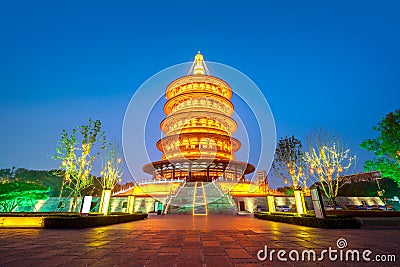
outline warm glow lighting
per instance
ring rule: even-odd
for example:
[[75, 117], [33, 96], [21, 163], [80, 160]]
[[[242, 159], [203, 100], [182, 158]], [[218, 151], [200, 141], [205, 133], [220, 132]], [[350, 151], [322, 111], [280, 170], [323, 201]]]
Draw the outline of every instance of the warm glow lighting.
[[205, 70], [203, 65], [204, 63], [203, 56], [202, 56], [199, 51], [198, 53], [195, 57], [195, 64], [193, 72], [196, 75], [200, 74], [204, 75], [205, 74]]
[[264, 189], [263, 187], [259, 186], [259, 184], [251, 183], [236, 183], [236, 181], [228, 182], [221, 182], [223, 181], [219, 182], [218, 183], [223, 190], [225, 192], [229, 192], [232, 196], [236, 197], [245, 196], [256, 196], [265, 197], [267, 193]]
[[135, 200], [135, 196], [131, 195], [129, 195], [128, 198], [128, 200], [126, 212], [129, 213], [133, 213], [134, 211]]
[[195, 215], [195, 201], [196, 197], [197, 185], [197, 181], [195, 184], [193, 198], [192, 204], [193, 202], [192, 209], [192, 214]]
[[45, 217], [1, 217], [1, 221], [0, 228], [28, 228], [43, 228], [44, 218]]
[[300, 216], [301, 215], [306, 213], [306, 209], [305, 204], [303, 192], [300, 190], [295, 190], [294, 193], [295, 201], [297, 212]]
[[101, 196], [102, 202], [100, 203], [99, 212], [105, 215], [109, 214], [108, 213], [108, 210], [111, 197], [111, 190], [103, 190], [102, 193], [102, 198]]
[[[196, 200], [198, 196], [197, 193], [197, 186], [198, 182], [195, 182], [194, 192], [193, 197], [193, 207], [192, 214], [198, 216], [204, 216], [208, 215], [207, 202], [204, 188], [204, 184], [202, 181], [201, 184], [202, 195], [203, 201], [201, 202], [197, 202]], [[200, 213], [195, 213], [195, 209], [196, 205], [199, 206], [199, 205], [204, 206], [205, 212], [204, 214]]]
[[[188, 182], [205, 181], [209, 182], [225, 173], [224, 177], [233, 175], [236, 182], [244, 175], [254, 171], [254, 166], [243, 162], [237, 162], [235, 154], [241, 147], [241, 142], [233, 137], [238, 125], [232, 117], [235, 108], [231, 102], [232, 94], [232, 89], [226, 82], [219, 78], [210, 75], [202, 54], [197, 53], [188, 74], [173, 81], [167, 86], [165, 95], [167, 100], [164, 106], [165, 119], [161, 122], [160, 129], [166, 135], [157, 142], [156, 147], [162, 152], [161, 161], [150, 163], [143, 166], [144, 172], [153, 175], [153, 179], [184, 179]], [[199, 167], [205, 160], [213, 164], [209, 164], [205, 167]], [[220, 172], [216, 175], [210, 176], [210, 172]], [[225, 168], [229, 165], [236, 165], [235, 168]]]
[[276, 210], [274, 196], [270, 195], [267, 196], [268, 210], [270, 212], [276, 212]]

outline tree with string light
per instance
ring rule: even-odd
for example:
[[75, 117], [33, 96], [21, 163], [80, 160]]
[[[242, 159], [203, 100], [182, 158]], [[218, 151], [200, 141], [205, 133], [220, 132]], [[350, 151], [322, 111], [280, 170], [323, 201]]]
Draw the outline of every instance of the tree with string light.
[[[301, 141], [293, 136], [289, 138], [286, 137], [279, 140], [275, 153], [274, 161], [272, 166], [274, 174], [284, 180], [285, 184], [289, 184], [289, 180], [293, 189], [295, 200], [296, 209], [298, 214], [301, 215], [306, 213], [306, 208], [303, 191], [301, 190], [306, 188], [306, 176], [303, 175], [303, 171], [305, 164], [302, 150], [302, 146]], [[272, 202], [271, 196], [270, 201]]]
[[112, 191], [117, 183], [123, 181], [121, 180], [122, 174], [122, 168], [121, 164], [122, 160], [121, 152], [115, 141], [106, 151], [105, 155], [103, 158], [103, 164], [102, 169], [100, 173], [100, 182], [103, 188], [102, 193], [100, 204], [99, 212], [104, 213], [102, 214], [107, 215]]
[[[56, 148], [56, 155], [54, 155], [52, 159], [61, 160], [61, 165], [58, 174], [64, 176], [63, 186], [61, 190], [65, 189], [70, 190], [70, 194], [73, 198], [71, 209], [71, 212], [76, 211], [78, 200], [83, 190], [93, 185], [94, 181], [94, 177], [90, 173], [92, 169], [94, 160], [99, 156], [106, 146], [106, 142], [105, 133], [101, 129], [101, 124], [100, 120], [93, 121], [92, 119], [89, 119], [89, 124], [80, 126], [77, 129], [73, 129], [71, 135], [64, 129], [62, 133], [58, 148]], [[99, 144], [96, 150], [95, 144]]]
[[350, 168], [356, 160], [356, 156], [351, 155], [350, 150], [336, 135], [318, 130], [320, 131], [315, 131], [307, 138], [308, 150], [304, 154], [304, 161], [308, 164], [310, 177], [320, 185], [320, 187], [328, 199], [327, 205], [332, 204], [335, 210], [336, 208], [335, 199], [338, 193], [339, 188], [343, 185], [343, 176]]
[[284, 180], [285, 185], [290, 184], [294, 189], [298, 189], [304, 187], [307, 178], [303, 175], [303, 171], [305, 164], [303, 158], [302, 145], [301, 141], [296, 138], [292, 135], [292, 137], [281, 138], [278, 142], [275, 152], [274, 160], [272, 165], [273, 173], [278, 177]]

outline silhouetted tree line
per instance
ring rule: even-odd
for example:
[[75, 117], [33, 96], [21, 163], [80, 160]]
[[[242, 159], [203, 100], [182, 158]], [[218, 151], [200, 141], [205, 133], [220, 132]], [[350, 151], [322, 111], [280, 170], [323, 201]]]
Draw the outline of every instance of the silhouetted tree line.
[[[18, 168], [13, 170], [12, 168], [8, 168], [4, 169], [0, 169], [0, 181], [17, 182], [28, 182], [37, 184], [45, 186], [50, 188], [50, 191], [48, 193], [49, 197], [59, 197], [62, 185], [63, 175], [59, 170], [31, 170], [24, 168]], [[82, 195], [88, 195], [100, 197], [102, 190], [101, 182], [101, 178], [97, 177], [94, 180], [94, 185], [87, 188], [83, 190]], [[113, 191], [117, 192], [118, 191], [127, 189], [133, 186], [135, 184], [133, 182], [129, 182], [124, 184], [117, 184]], [[62, 195], [64, 197], [68, 196], [70, 192], [64, 188]]]

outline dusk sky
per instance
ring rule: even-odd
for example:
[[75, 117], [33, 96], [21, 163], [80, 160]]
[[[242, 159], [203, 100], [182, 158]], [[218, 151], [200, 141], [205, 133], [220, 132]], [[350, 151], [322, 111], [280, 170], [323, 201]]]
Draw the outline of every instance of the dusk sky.
[[[240, 70], [256, 83], [267, 100], [274, 116], [278, 138], [293, 134], [303, 140], [315, 128], [322, 128], [334, 132], [346, 142], [359, 159], [353, 172], [361, 172], [365, 161], [374, 156], [358, 147], [363, 139], [376, 136], [372, 128], [386, 114], [400, 107], [400, 3], [395, 1], [177, 1], [144, 2], [128, 1], [3, 1], [0, 7], [0, 143], [0, 168], [18, 167], [32, 169], [49, 169], [57, 167], [59, 163], [51, 159], [63, 128], [69, 130], [86, 122], [89, 118], [100, 119], [109, 138], [121, 140], [122, 125], [126, 108], [136, 89], [151, 76], [169, 66], [191, 61], [199, 49], [207, 60], [222, 63]], [[129, 181], [129, 174], [125, 173], [124, 180]]]

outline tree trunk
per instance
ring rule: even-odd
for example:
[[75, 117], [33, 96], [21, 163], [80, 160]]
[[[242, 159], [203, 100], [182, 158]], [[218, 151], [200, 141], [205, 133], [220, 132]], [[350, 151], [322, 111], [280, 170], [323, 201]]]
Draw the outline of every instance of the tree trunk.
[[74, 195], [72, 204], [71, 208], [71, 212], [75, 212], [75, 211], [77, 204], [77, 192], [74, 192]]
[[80, 180], [79, 175], [77, 181], [77, 182], [74, 189], [74, 196], [73, 203], [71, 209], [72, 212], [75, 212], [76, 210], [78, 195], [79, 192], [80, 194]]
[[336, 211], [336, 205], [335, 198], [333, 197], [331, 198], [334, 211]]

